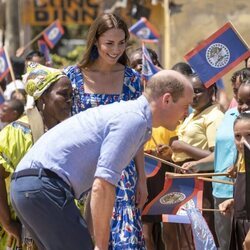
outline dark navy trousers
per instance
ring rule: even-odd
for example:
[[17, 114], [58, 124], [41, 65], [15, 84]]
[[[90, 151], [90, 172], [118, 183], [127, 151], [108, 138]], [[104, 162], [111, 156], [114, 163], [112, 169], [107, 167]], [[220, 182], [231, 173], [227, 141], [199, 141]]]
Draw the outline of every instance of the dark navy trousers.
[[11, 180], [11, 198], [12, 204], [20, 220], [30, 233], [39, 249], [54, 250], [92, 250], [93, 248], [91, 237], [87, 228], [86, 224], [74, 202], [74, 197], [68, 185], [63, 180], [39, 176], [24, 176]]

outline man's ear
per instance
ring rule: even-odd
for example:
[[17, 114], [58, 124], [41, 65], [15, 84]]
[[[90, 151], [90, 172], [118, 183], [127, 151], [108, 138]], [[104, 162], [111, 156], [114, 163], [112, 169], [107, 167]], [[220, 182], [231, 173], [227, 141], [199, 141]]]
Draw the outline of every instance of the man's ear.
[[162, 96], [162, 100], [163, 104], [167, 104], [171, 101], [171, 97], [172, 98], [170, 93], [166, 93]]

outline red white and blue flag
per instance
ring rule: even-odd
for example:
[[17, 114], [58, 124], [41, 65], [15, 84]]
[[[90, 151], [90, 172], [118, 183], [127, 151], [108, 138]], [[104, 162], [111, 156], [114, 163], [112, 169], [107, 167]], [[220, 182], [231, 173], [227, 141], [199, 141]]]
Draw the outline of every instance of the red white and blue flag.
[[129, 29], [130, 33], [131, 33], [141, 40], [145, 42], [158, 42], [159, 40], [160, 35], [159, 34], [150, 22], [144, 17], [141, 18], [141, 19], [132, 26]]
[[184, 56], [184, 57], [195, 71], [196, 71], [202, 81], [206, 87], [208, 87], [215, 83], [220, 78], [246, 58], [250, 56], [250, 52], [247, 45], [233, 26], [229, 21], [222, 27], [208, 38], [202, 42], [195, 48]]
[[181, 223], [190, 223], [190, 221], [185, 210], [189, 208], [195, 207], [202, 208], [203, 181], [196, 178], [169, 178], [166, 174], [164, 186], [161, 192], [150, 201], [146, 204], [143, 210], [142, 215], [162, 215], [162, 222]]
[[[0, 105], [3, 104], [5, 100], [4, 95], [2, 89], [0, 89]], [[1, 88], [1, 87], [0, 86], [0, 88]]]
[[142, 74], [141, 72], [142, 79], [145, 79], [147, 81], [156, 73], [160, 70], [153, 64], [153, 63], [151, 59], [148, 51], [143, 42], [142, 44]]
[[52, 62], [52, 59], [51, 58], [49, 49], [45, 41], [43, 40], [38, 40], [38, 47], [40, 52], [44, 54], [46, 61], [47, 62]]
[[0, 81], [9, 73], [10, 69], [7, 59], [7, 57], [4, 49], [2, 48], [0, 48]]
[[64, 30], [59, 20], [57, 20], [55, 21], [43, 31], [43, 36], [46, 42], [51, 49], [54, 48], [54, 47], [61, 38], [64, 33]]
[[145, 165], [145, 171], [147, 178], [152, 177], [158, 172], [161, 167], [161, 162], [146, 155], [144, 155]]

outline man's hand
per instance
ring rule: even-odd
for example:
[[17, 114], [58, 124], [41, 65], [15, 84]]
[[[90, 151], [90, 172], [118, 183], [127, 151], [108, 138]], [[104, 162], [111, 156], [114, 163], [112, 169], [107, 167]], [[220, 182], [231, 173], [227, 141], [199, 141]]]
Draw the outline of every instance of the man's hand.
[[148, 194], [147, 188], [146, 177], [139, 177], [137, 181], [136, 192], [136, 204], [139, 209], [142, 209], [147, 200]]
[[115, 197], [115, 186], [111, 184], [105, 180], [101, 178], [95, 178], [92, 188], [90, 205], [91, 207], [91, 212], [93, 223], [94, 236], [95, 244], [95, 250], [107, 250], [108, 246], [110, 231], [110, 223]]

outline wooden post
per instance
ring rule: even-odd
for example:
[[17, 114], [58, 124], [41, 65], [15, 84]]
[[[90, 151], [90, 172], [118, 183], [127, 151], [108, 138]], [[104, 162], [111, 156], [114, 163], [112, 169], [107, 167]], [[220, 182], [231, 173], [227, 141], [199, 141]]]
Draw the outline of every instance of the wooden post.
[[170, 42], [170, 17], [169, 4], [169, 0], [164, 0], [164, 50], [163, 48], [164, 57], [163, 55], [164, 61], [164, 66], [166, 69], [170, 69], [170, 47], [171, 49]]

